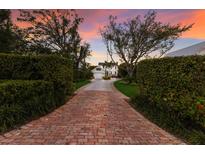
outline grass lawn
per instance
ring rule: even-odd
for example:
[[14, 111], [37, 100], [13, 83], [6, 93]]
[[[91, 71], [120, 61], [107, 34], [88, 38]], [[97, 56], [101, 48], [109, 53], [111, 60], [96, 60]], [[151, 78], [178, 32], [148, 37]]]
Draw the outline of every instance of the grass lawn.
[[132, 97], [136, 95], [137, 93], [138, 92], [139, 92], [138, 88], [136, 83], [133, 83], [129, 84], [122, 80], [119, 80], [114, 82], [114, 86], [121, 92], [125, 95], [131, 98]]
[[75, 90], [76, 90], [85, 85], [91, 82], [90, 80], [83, 80], [81, 81], [75, 82]]

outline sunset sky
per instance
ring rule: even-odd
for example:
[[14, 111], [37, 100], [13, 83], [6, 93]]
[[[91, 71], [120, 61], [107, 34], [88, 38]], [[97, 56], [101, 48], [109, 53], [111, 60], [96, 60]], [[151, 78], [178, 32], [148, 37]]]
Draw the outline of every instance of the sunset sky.
[[[96, 65], [99, 62], [105, 61], [107, 58], [106, 53], [106, 49], [102, 41], [101, 37], [99, 33], [99, 28], [108, 23], [108, 19], [109, 15], [114, 15], [118, 16], [118, 20], [123, 21], [138, 15], [143, 15], [149, 10], [126, 10], [128, 9], [120, 10], [89, 10], [85, 9], [83, 10], [76, 10], [80, 16], [84, 18], [84, 21], [81, 25], [79, 30], [82, 38], [91, 44], [92, 54], [92, 58], [91, 56], [88, 60], [89, 62]], [[156, 10], [158, 14], [158, 18], [157, 19], [165, 23], [177, 24], [178, 23], [183, 24], [181, 25], [194, 23], [194, 24], [193, 28], [189, 31], [184, 33], [181, 38], [176, 41], [175, 42], [175, 47], [170, 50], [170, 52], [179, 49], [198, 43], [202, 41], [205, 41], [205, 10]], [[18, 15], [17, 11], [13, 9], [12, 14], [14, 20]]]

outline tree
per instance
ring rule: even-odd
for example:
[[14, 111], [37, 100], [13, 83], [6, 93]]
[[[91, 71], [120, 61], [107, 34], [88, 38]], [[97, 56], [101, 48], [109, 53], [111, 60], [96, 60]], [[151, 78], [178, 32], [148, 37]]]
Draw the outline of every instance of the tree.
[[11, 11], [9, 10], [0, 10], [0, 52], [13, 53], [22, 53], [18, 51], [23, 51], [26, 47], [26, 42], [24, 38], [25, 38], [25, 32], [19, 28], [14, 24], [12, 23], [11, 16]]
[[59, 53], [64, 56], [70, 56], [73, 51], [74, 53], [75, 43], [79, 43], [78, 34], [78, 28], [80, 24], [83, 20], [83, 18], [79, 17], [77, 13], [73, 10], [20, 10], [20, 16], [17, 20], [21, 22], [27, 23], [28, 26], [24, 29], [27, 33], [27, 37], [28, 45], [30, 48], [38, 50], [39, 52], [42, 51]]
[[12, 28], [13, 24], [12, 24], [10, 16], [11, 14], [10, 10], [0, 10], [0, 52], [9, 52], [13, 50], [15, 45], [15, 35], [12, 30]]
[[86, 60], [87, 57], [91, 55], [90, 44], [86, 42], [83, 42], [82, 44], [82, 40], [79, 35], [78, 33], [76, 37], [75, 36], [75, 40], [74, 42], [72, 52], [73, 50], [72, 55], [73, 56], [71, 56], [74, 62], [74, 66], [76, 70], [77, 69], [80, 67], [81, 64], [81, 66], [86, 64], [85, 60]]
[[121, 63], [118, 67], [118, 76], [121, 78], [126, 78], [128, 74], [127, 72], [125, 63]]
[[79, 25], [83, 22], [83, 18], [79, 17], [77, 13], [73, 10], [20, 10], [20, 16], [18, 19], [18, 21], [26, 23], [27, 27], [22, 30], [24, 35], [23, 37], [27, 45], [25, 47], [25, 51], [37, 54], [40, 53], [49, 54], [53, 53], [67, 58], [71, 58], [73, 60], [74, 78], [77, 79], [81, 75], [86, 73], [85, 69], [87, 69], [86, 57], [90, 56], [91, 49], [90, 51], [90, 46], [87, 42], [83, 42], [78, 31]]
[[179, 24], [175, 25], [167, 24], [163, 24], [162, 22], [156, 21], [156, 17], [157, 13], [154, 11], [150, 11], [144, 16], [143, 20], [139, 15], [133, 18], [122, 23], [116, 23], [117, 17], [109, 16], [109, 24], [102, 29], [100, 31], [102, 37], [107, 49], [107, 51], [113, 61], [114, 61], [113, 57], [114, 53], [118, 55], [121, 61], [125, 63], [127, 72], [131, 82], [134, 70], [135, 70], [138, 62], [142, 57], [146, 56], [155, 51], [159, 51], [160, 54], [159, 57], [163, 55], [174, 46], [174, 41], [184, 32], [190, 29], [193, 24], [184, 26], [182, 26]]
[[24, 37], [27, 43], [26, 49], [25, 50], [37, 53], [56, 53], [66, 57], [71, 57], [74, 62], [74, 69], [78, 69], [80, 64], [85, 63], [85, 59], [90, 55], [90, 45], [84, 41], [82, 44], [82, 40], [79, 34], [78, 29], [79, 25], [83, 22], [83, 18], [79, 17], [77, 13], [73, 10], [32, 10], [34, 11], [28, 10], [20, 10], [20, 16], [17, 21], [23, 22], [29, 25], [23, 30]]
[[82, 40], [81, 39], [79, 35], [77, 35], [79, 36], [75, 38], [78, 40], [76, 40], [74, 45], [73, 46], [73, 51], [71, 56], [73, 60], [74, 63], [73, 68], [74, 66], [74, 75], [76, 78], [80, 78], [80, 76], [85, 76], [82, 74], [86, 74], [88, 67], [87, 68], [86, 58], [90, 56], [91, 55], [90, 44], [86, 42], [81, 43]]

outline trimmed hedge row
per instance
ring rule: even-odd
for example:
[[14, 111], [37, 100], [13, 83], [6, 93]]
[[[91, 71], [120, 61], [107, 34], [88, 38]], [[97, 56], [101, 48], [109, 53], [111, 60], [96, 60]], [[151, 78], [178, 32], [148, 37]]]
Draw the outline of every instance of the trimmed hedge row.
[[140, 62], [137, 67], [136, 80], [139, 86], [140, 90], [140, 95], [135, 98], [135, 103], [136, 101], [139, 106], [143, 106], [155, 112], [158, 116], [158, 121], [166, 123], [171, 127], [175, 127], [176, 125], [188, 128], [188, 127], [197, 129], [204, 135], [199, 135], [197, 140], [201, 143], [205, 143], [205, 78], [205, 56], [190, 56], [188, 57], [180, 57], [168, 58], [154, 59], [144, 60]]
[[25, 122], [26, 121], [47, 113], [59, 106], [65, 103], [67, 96], [71, 95], [74, 89], [73, 86], [73, 78], [72, 63], [67, 59], [57, 56], [48, 56], [44, 55], [38, 56], [25, 56], [8, 54], [0, 54], [0, 132], [5, 131], [16, 126]]
[[10, 80], [12, 81], [8, 81], [1, 83], [0, 84], [0, 130], [1, 132], [13, 127], [18, 124], [20, 124], [30, 119], [44, 114], [59, 106], [59, 102], [55, 100], [54, 89], [52, 83], [47, 81], [36, 81]]
[[73, 75], [72, 62], [67, 59], [60, 57], [61, 56], [51, 55], [25, 56], [10, 54], [0, 54], [0, 81], [1, 79], [22, 80], [41, 80], [50, 81], [54, 83], [54, 87], [56, 90], [60, 90], [61, 92], [62, 97], [64, 97], [68, 94], [72, 94], [73, 90]]

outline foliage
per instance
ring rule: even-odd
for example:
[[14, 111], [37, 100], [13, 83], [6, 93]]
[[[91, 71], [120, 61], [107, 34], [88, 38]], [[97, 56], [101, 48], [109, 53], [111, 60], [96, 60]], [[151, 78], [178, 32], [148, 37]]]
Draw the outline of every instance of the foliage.
[[32, 45], [40, 46], [42, 48], [48, 48], [52, 51], [58, 52], [62, 52], [62, 54], [67, 55], [72, 51], [72, 46], [74, 43], [76, 39], [78, 33], [77, 31], [80, 23], [82, 23], [83, 19], [84, 18], [78, 17], [78, 15], [72, 10], [20, 10], [20, 16], [21, 17], [17, 18], [19, 22], [27, 23], [29, 26], [25, 28], [26, 31], [28, 35], [30, 42], [28, 42]]
[[79, 25], [83, 22], [83, 18], [78, 16], [78, 14], [73, 10], [32, 10], [34, 11], [28, 10], [20, 10], [20, 16], [18, 19], [19, 22], [27, 23], [28, 27], [24, 28], [22, 31], [24, 35], [24, 39], [27, 44], [23, 50], [28, 54], [29, 52], [37, 54], [41, 53], [48, 54], [55, 53], [60, 55], [66, 57], [72, 58], [73, 64], [74, 69], [79, 69], [82, 65], [86, 65], [85, 59], [89, 56], [91, 52], [90, 48], [90, 44], [86, 42], [82, 42], [82, 39], [78, 31]]
[[110, 61], [106, 61], [103, 63], [101, 63], [103, 67], [111, 68], [118, 65], [118, 63], [114, 63], [113, 61], [108, 62]]
[[204, 128], [203, 128], [200, 126], [196, 125], [190, 121], [183, 123], [178, 119], [174, 116], [165, 110], [161, 108], [156, 107], [154, 104], [150, 103], [150, 101], [145, 97], [141, 95], [138, 95], [132, 99], [131, 104], [138, 112], [140, 112], [147, 118], [151, 121], [155, 123], [162, 128], [179, 137], [180, 138], [186, 140], [184, 141], [190, 144], [205, 144], [205, 135]]
[[91, 70], [95, 69], [97, 66], [93, 65], [92, 65], [88, 68]]
[[118, 67], [118, 77], [122, 78], [126, 78], [128, 75], [126, 68], [126, 64], [125, 63], [121, 63]]
[[75, 46], [73, 50], [72, 49], [72, 54], [71, 56], [73, 60], [74, 64], [74, 69], [80, 69], [80, 67], [86, 67], [87, 63], [86, 62], [86, 58], [90, 56], [91, 55], [90, 44], [85, 42], [81, 45], [80, 41], [82, 40], [80, 38], [79, 43], [80, 44], [75, 44]]
[[60, 105], [64, 103], [68, 96], [73, 93], [73, 84], [72, 63], [67, 58], [63, 58], [58, 56], [38, 55], [40, 56], [25, 56], [10, 54], [0, 54], [0, 131], [4, 131], [28, 120], [36, 117], [46, 113], [50, 111]]
[[[132, 77], [129, 76], [126, 68], [126, 64], [125, 63], [121, 63], [118, 67], [118, 77], [123, 78], [123, 80], [124, 80], [128, 81], [126, 82], [135, 81], [135, 76], [130, 76]], [[135, 74], [136, 72], [136, 68], [135, 68], [133, 73]]]
[[92, 67], [88, 66], [83, 66], [82, 68], [74, 69], [74, 81], [76, 82], [84, 80], [89, 80], [93, 78], [93, 76]]
[[17, 30], [19, 29], [12, 24], [11, 17], [11, 11], [9, 10], [0, 10], [0, 52], [8, 53], [14, 51], [18, 50], [21, 43], [21, 39], [18, 35]]
[[150, 10], [142, 19], [138, 16], [124, 22], [120, 23], [116, 22], [117, 17], [110, 16], [108, 25], [104, 27], [101, 31], [101, 35], [105, 44], [107, 48], [107, 51], [113, 61], [113, 54], [117, 54], [121, 61], [125, 63], [126, 67], [129, 77], [132, 77], [137, 64], [140, 59], [145, 56], [155, 51], [159, 51], [161, 56], [167, 52], [168, 50], [172, 48], [174, 44], [174, 40], [175, 40], [184, 32], [190, 29], [193, 25], [184, 26], [178, 25], [180, 24], [175, 25], [165, 24], [156, 20], [156, 12]]
[[114, 86], [121, 92], [125, 95], [131, 98], [135, 96], [136, 96], [136, 95], [139, 91], [138, 87], [136, 83], [132, 83], [128, 84], [127, 82], [122, 80], [119, 80], [114, 82]]
[[29, 56], [25, 56], [10, 54], [0, 54], [0, 79], [27, 80], [42, 80], [49, 81], [53, 82], [57, 92], [57, 90], [58, 90], [62, 92], [61, 94], [63, 98], [66, 94], [71, 94], [73, 90], [72, 85], [73, 78], [72, 75], [72, 62], [68, 59], [53, 55], [47, 56], [48, 55]]
[[78, 32], [79, 25], [83, 22], [83, 18], [79, 17], [77, 13], [73, 10], [20, 10], [20, 16], [16, 19], [20, 22], [28, 26], [22, 28], [12, 24], [10, 17], [10, 10], [0, 10], [0, 52], [8, 53], [12, 53], [24, 55], [34, 55], [45, 54], [62, 56], [73, 60], [73, 68], [75, 71], [74, 77], [82, 75], [84, 80], [92, 76], [91, 71], [85, 70], [86, 64], [87, 66], [86, 59], [90, 55], [91, 51], [90, 48], [90, 44], [86, 42], [82, 42], [82, 40]]
[[110, 80], [111, 78], [111, 77], [107, 75], [102, 77], [104, 78], [102, 79], [106, 80]]
[[10, 12], [9, 10], [0, 10], [0, 52], [5, 51], [9, 51], [10, 49], [11, 47], [12, 49], [11, 45], [12, 45], [10, 40], [12, 37], [11, 27]]
[[193, 133], [196, 139], [186, 133], [182, 134], [190, 141], [196, 143], [204, 144], [205, 142], [205, 88], [205, 56], [190, 56], [186, 57], [181, 57], [169, 58], [155, 59], [145, 60], [140, 62], [137, 67], [136, 79], [140, 87], [140, 95], [137, 96], [135, 100], [137, 106], [142, 106], [140, 107], [149, 110], [153, 110], [153, 115], [158, 115], [160, 123], [164, 123], [164, 125], [169, 125], [176, 133], [182, 131], [178, 129], [181, 127], [189, 132]]
[[47, 113], [55, 108], [60, 105], [61, 102], [57, 101], [55, 98], [54, 90], [53, 86], [51, 82], [43, 81], [39, 80], [37, 81], [29, 80], [31, 81], [19, 80], [9, 80], [11, 81], [1, 82], [0, 85], [0, 132], [7, 130], [14, 127], [16, 125], [21, 124], [28, 120], [32, 118], [35, 118], [39, 116]]

